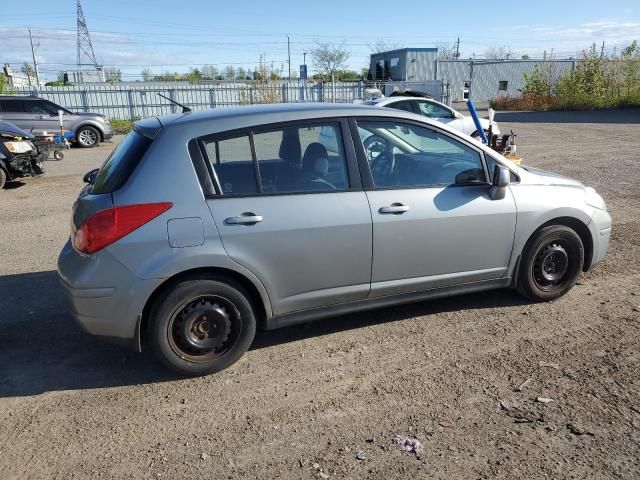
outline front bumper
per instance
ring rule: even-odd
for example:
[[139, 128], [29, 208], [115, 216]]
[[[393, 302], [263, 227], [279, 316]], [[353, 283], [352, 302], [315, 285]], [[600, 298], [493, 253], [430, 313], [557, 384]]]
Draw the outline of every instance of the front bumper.
[[153, 292], [160, 284], [161, 280], [143, 280], [137, 277], [105, 250], [92, 255], [83, 255], [74, 250], [69, 240], [59, 255], [58, 264], [58, 274], [67, 298], [71, 314], [76, 321], [87, 333], [98, 336], [115, 343], [127, 346], [136, 350], [140, 350], [139, 326], [144, 307]]
[[104, 140], [106, 140], [110, 139], [114, 136], [114, 132], [113, 128], [110, 123], [106, 123], [103, 128], [103, 136]]
[[608, 249], [612, 228], [612, 219], [607, 211], [596, 209], [591, 221], [588, 226], [590, 231], [593, 242], [593, 251], [591, 261], [589, 265], [589, 270], [602, 261]]

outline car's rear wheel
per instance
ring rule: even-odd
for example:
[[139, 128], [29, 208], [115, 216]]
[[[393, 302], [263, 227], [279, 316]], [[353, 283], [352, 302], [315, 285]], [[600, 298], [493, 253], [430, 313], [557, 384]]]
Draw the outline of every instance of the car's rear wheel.
[[548, 301], [558, 298], [568, 292], [574, 285], [583, 266], [584, 260], [584, 246], [578, 234], [572, 229], [563, 225], [552, 225], [543, 228], [536, 232], [529, 241], [522, 256], [519, 270], [518, 289], [524, 296], [535, 301]]
[[88, 148], [94, 147], [98, 145], [100, 141], [100, 134], [98, 130], [94, 127], [88, 125], [80, 127], [76, 133], [75, 137], [77, 142], [81, 147]]
[[205, 276], [179, 282], [161, 297], [150, 311], [150, 339], [154, 352], [165, 365], [182, 374], [189, 375], [203, 375], [221, 371], [237, 361], [249, 348], [255, 335], [256, 321], [254, 310], [248, 295], [242, 287], [234, 282], [217, 276]]

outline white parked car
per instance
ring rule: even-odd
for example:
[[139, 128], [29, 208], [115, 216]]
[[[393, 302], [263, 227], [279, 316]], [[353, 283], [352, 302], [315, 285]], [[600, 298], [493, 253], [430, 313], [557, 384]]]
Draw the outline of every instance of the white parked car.
[[[432, 119], [436, 120], [473, 137], [478, 137], [477, 129], [473, 120], [470, 116], [466, 116], [446, 105], [431, 99], [426, 98], [403, 96], [390, 96], [363, 102], [364, 105], [392, 108], [417, 114]], [[480, 124], [486, 133], [489, 129], [490, 123], [488, 119], [480, 118]], [[496, 122], [493, 122], [493, 134], [500, 136], [501, 133]]]

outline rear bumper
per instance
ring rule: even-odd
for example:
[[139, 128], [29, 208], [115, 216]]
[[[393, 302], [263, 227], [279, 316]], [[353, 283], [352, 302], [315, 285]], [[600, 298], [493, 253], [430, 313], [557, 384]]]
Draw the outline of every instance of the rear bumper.
[[105, 250], [93, 255], [83, 255], [74, 250], [68, 241], [58, 258], [58, 274], [65, 292], [71, 314], [76, 321], [87, 333], [104, 338], [105, 340], [139, 350], [140, 346], [139, 329], [142, 312], [149, 297], [161, 282], [160, 280], [143, 280], [138, 278]]
[[601, 210], [596, 210], [594, 215], [588, 226], [590, 230], [593, 241], [593, 253], [589, 267], [589, 271], [591, 269], [603, 260], [608, 249], [612, 228], [612, 219], [608, 212]]

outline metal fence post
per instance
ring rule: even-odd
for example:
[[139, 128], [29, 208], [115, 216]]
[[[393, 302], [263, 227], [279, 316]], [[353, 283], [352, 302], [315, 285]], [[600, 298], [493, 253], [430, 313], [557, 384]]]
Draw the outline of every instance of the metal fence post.
[[81, 90], [81, 98], [84, 112], [88, 112], [89, 111], [88, 107], [87, 90], [83, 90], [82, 92]]
[[133, 121], [135, 120], [135, 110], [134, 106], [133, 93], [132, 89], [128, 89], [127, 92], [129, 106], [130, 120]]
[[[169, 96], [174, 102], [175, 100], [175, 94], [176, 90], [174, 89], [170, 89], [169, 92]], [[176, 113], [176, 105], [173, 103], [171, 103], [170, 108], [171, 109], [171, 113]]]
[[210, 87], [209, 92], [209, 99], [211, 108], [216, 108], [215, 93], [214, 89]]

